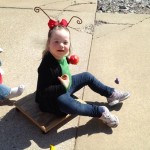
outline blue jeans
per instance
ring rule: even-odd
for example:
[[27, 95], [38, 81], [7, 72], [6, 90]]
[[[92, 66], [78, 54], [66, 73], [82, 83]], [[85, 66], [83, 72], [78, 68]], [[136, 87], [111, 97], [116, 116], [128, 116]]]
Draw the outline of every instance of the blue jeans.
[[99, 81], [91, 74], [87, 72], [85, 72], [80, 74], [74, 75], [72, 77], [72, 84], [69, 90], [65, 94], [61, 95], [57, 98], [57, 103], [61, 112], [63, 112], [67, 114], [73, 114], [85, 116], [96, 117], [101, 117], [101, 116], [104, 111], [103, 107], [95, 105], [87, 104], [83, 104], [79, 102], [72, 97], [70, 96], [74, 93], [79, 90], [83, 87], [87, 85], [95, 92], [103, 96], [108, 97], [113, 93], [114, 89], [114, 88], [109, 87], [105, 85]]
[[3, 84], [0, 84], [0, 100], [3, 100], [10, 94], [11, 88], [10, 88]]

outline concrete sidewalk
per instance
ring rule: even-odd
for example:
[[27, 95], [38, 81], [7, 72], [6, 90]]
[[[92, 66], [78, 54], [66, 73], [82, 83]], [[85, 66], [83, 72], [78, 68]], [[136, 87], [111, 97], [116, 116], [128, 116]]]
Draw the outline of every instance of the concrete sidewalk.
[[[98, 79], [102, 80], [106, 84], [121, 90], [129, 90], [131, 93], [131, 97], [126, 101], [124, 103], [110, 109], [112, 113], [117, 115], [120, 119], [120, 123], [118, 127], [114, 129], [111, 129], [94, 119], [84, 117], [80, 117], [80, 120], [78, 134], [79, 136], [77, 140], [76, 150], [80, 150], [82, 145], [82, 150], [93, 149], [116, 150], [150, 150], [150, 124], [150, 115], [149, 111], [150, 105], [149, 98], [150, 66], [150, 49], [149, 51], [150, 45], [149, 39], [150, 33], [150, 15], [138, 15], [130, 14], [126, 15], [114, 14], [96, 14], [96, 23], [105, 22], [96, 26], [93, 38], [89, 64], [88, 71], [95, 75]], [[104, 105], [108, 106], [105, 98], [98, 95], [94, 93], [87, 87], [84, 92], [84, 100], [99, 102], [100, 105]], [[120, 80], [120, 84], [116, 85], [114, 81], [117, 76]]]
[[[44, 2], [40, 0], [31, 2], [14, 0], [13, 3], [9, 0], [4, 1], [0, 0], [0, 46], [5, 52], [1, 54], [1, 59], [3, 63], [3, 69], [5, 70], [4, 83], [12, 87], [22, 83], [26, 85], [25, 93], [20, 97], [13, 100], [17, 100], [35, 91], [37, 78], [37, 68], [40, 62], [42, 50], [44, 49], [47, 37], [48, 27], [47, 25], [48, 19], [42, 12], [36, 13], [32, 10], [36, 6], [41, 6], [51, 16], [58, 17], [58, 19], [66, 18], [68, 20], [75, 15], [79, 16], [83, 21], [83, 25], [77, 25], [76, 20], [71, 23], [71, 26], [77, 28], [77, 30], [71, 28], [71, 33], [73, 52], [80, 56], [80, 62], [78, 66], [71, 66], [72, 73], [79, 73], [85, 71], [89, 71], [106, 84], [121, 90], [127, 90], [131, 91], [131, 98], [116, 107], [109, 109], [120, 118], [120, 125], [115, 129], [108, 128], [98, 120], [87, 117], [77, 117], [66, 124], [51, 131], [45, 135], [41, 134], [41, 131], [15, 110], [13, 106], [0, 106], [0, 136], [0, 150], [21, 150], [25, 149], [34, 150], [49, 149], [49, 145], [52, 144], [56, 146], [57, 150], [91, 150], [95, 149], [114, 150], [150, 150], [150, 132], [149, 130], [150, 114], [148, 110], [150, 106], [149, 98], [150, 66], [150, 53], [149, 49], [150, 45], [150, 15], [136, 15], [102, 14], [96, 13], [96, 0], [86, 0], [74, 1], [70, 0], [54, 1], [44, 0]], [[87, 101], [93, 101], [98, 104], [107, 106], [106, 99], [92, 92], [88, 87], [76, 94]], [[117, 76], [120, 80], [120, 84], [116, 85], [114, 81]]]
[[[21, 83], [26, 85], [26, 89], [24, 94], [20, 97], [13, 100], [17, 100], [27, 95], [32, 93], [36, 90], [37, 74], [37, 68], [40, 64], [42, 51], [44, 50], [47, 38], [48, 28], [47, 24], [49, 20], [42, 12], [36, 14], [33, 10], [34, 6], [39, 6], [43, 8], [50, 16], [57, 17], [60, 21], [62, 18], [66, 18], [69, 21], [71, 17], [75, 15], [80, 17], [83, 21], [83, 24], [77, 26], [76, 19], [71, 22], [70, 26], [76, 28], [80, 31], [74, 29], [70, 29], [71, 33], [73, 52], [74, 53], [80, 56], [80, 61], [79, 65], [71, 67], [72, 73], [78, 73], [87, 70], [88, 59], [91, 46], [92, 36], [89, 32], [91, 31], [89, 27], [94, 24], [94, 20], [96, 7], [96, 3], [95, 0], [87, 1], [76, 1], [76, 2], [69, 0], [55, 1], [43, 0], [45, 1], [38, 0], [30, 2], [24, 1], [26, 0], [21, 1], [15, 0], [13, 2], [9, 1], [11, 0], [5, 1], [0, 0], [0, 15], [1, 13], [0, 22], [0, 47], [4, 49], [5, 52], [1, 54], [1, 59], [3, 63], [3, 69], [5, 70], [4, 83], [12, 87], [21, 84]], [[0, 112], [1, 121], [0, 122], [0, 136], [1, 134], [0, 143], [0, 150], [19, 150], [28, 149], [32, 150], [49, 149], [49, 145], [51, 144], [55, 145], [58, 150], [73, 150], [75, 146], [75, 140], [77, 132], [78, 126], [78, 122], [79, 118], [77, 117], [69, 122], [63, 126], [53, 130], [44, 136], [41, 131], [21, 114], [15, 111], [14, 107], [5, 105], [6, 106], [0, 106], [1, 111]], [[83, 89], [76, 94], [81, 98], [82, 98]], [[63, 11], [61, 10], [66, 9]]]

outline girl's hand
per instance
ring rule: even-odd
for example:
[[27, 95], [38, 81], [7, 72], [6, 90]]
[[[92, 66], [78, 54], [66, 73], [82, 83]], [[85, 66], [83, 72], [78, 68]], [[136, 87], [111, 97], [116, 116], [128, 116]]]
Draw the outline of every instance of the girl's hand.
[[60, 77], [58, 77], [58, 78], [65, 88], [68, 89], [70, 81], [69, 80], [69, 76], [66, 74], [65, 74]]

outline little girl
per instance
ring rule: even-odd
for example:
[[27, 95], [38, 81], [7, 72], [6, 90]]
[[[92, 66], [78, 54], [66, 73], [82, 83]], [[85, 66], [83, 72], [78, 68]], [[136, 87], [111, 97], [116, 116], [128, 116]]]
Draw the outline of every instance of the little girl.
[[130, 96], [128, 92], [120, 92], [112, 88], [105, 85], [96, 79], [91, 73], [85, 72], [78, 74], [72, 76], [69, 69], [68, 61], [68, 57], [67, 57], [70, 52], [70, 44], [71, 46], [70, 37], [70, 33], [67, 27], [60, 24], [51, 27], [48, 34], [48, 38], [46, 48], [43, 52], [43, 55], [41, 63], [38, 69], [38, 78], [36, 96], [36, 101], [39, 105], [41, 111], [53, 113], [59, 116], [70, 114], [74, 114], [78, 115], [95, 117], [101, 120], [110, 127], [117, 127], [119, 123], [118, 117], [110, 113], [107, 107], [87, 104], [83, 104], [72, 97], [72, 95], [83, 87], [87, 85], [95, 92], [101, 95], [106, 97], [109, 105], [112, 106], [117, 104]]
[[[4, 101], [5, 100], [20, 96], [23, 92], [25, 87], [24, 85], [19, 85], [21, 86], [11, 88], [3, 84], [2, 83], [2, 76], [4, 73], [4, 71], [0, 68], [0, 103], [3, 103]], [[3, 52], [3, 49], [0, 48], [0, 53]], [[2, 64], [0, 60], [0, 67], [1, 67]]]

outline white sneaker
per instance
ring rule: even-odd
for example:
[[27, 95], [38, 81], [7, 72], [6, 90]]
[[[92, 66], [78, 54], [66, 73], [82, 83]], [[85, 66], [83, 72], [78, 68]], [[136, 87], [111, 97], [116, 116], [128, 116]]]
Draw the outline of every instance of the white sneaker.
[[104, 111], [105, 110], [102, 114], [102, 116], [98, 119], [101, 119], [103, 122], [104, 123], [110, 127], [114, 128], [118, 126], [119, 125], [119, 121], [118, 117], [110, 113], [110, 112], [107, 107], [103, 106], [100, 107], [103, 107]]
[[113, 106], [126, 99], [130, 96], [130, 93], [128, 92], [122, 92], [117, 90], [116, 89], [108, 99], [107, 97], [108, 104], [111, 106]]
[[10, 94], [6, 97], [9, 99], [14, 98], [19, 96], [24, 92], [25, 86], [26, 85], [20, 85], [20, 86], [12, 88], [11, 89]]

